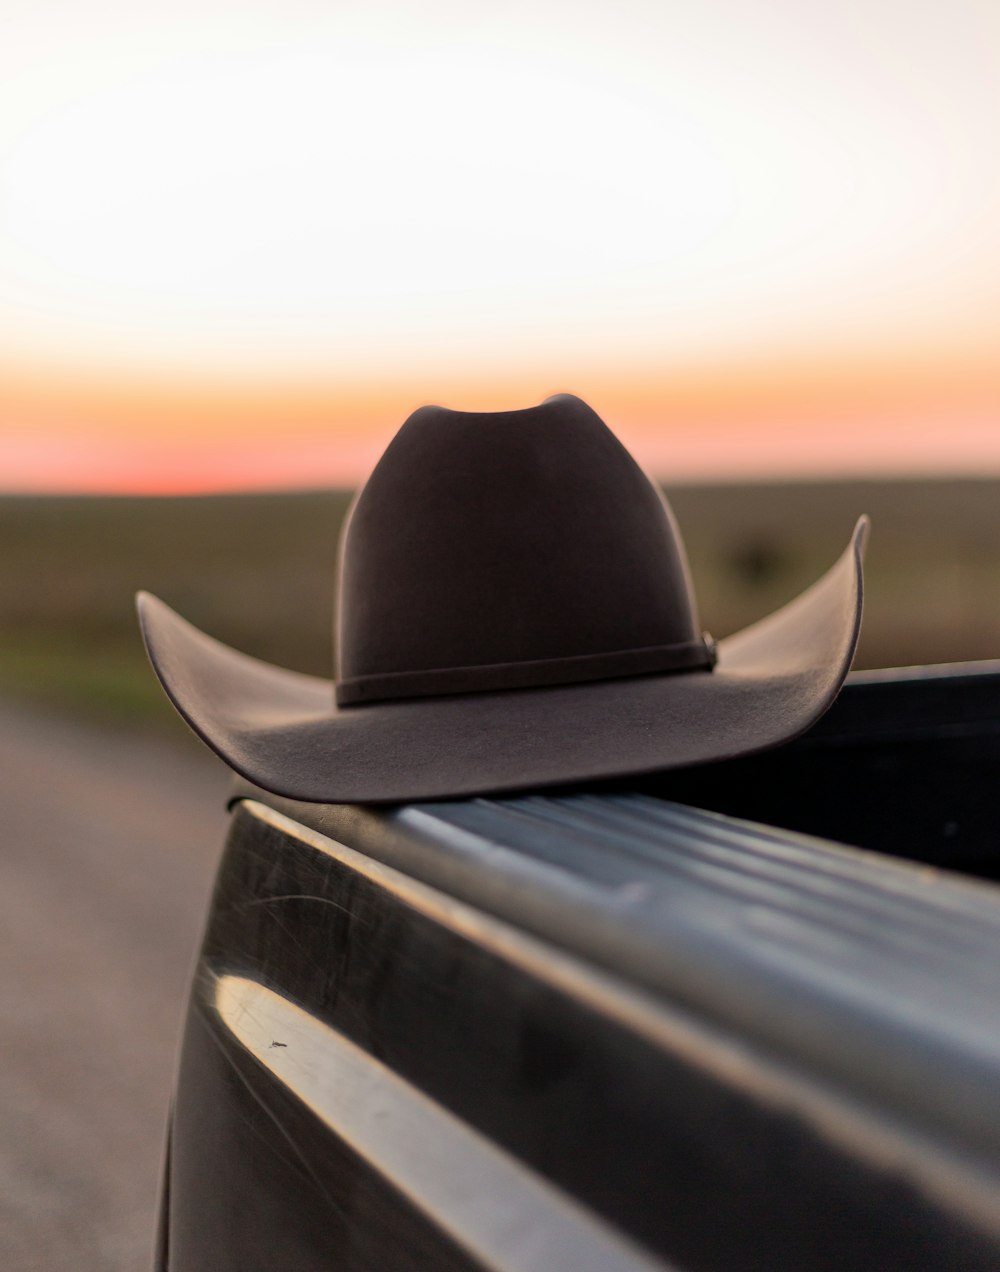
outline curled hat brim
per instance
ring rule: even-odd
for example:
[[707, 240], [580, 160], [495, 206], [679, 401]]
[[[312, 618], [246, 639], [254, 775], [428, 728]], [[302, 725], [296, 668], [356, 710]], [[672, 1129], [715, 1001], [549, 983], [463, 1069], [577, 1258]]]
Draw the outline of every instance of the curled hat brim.
[[715, 670], [635, 677], [553, 687], [437, 697], [337, 708], [332, 682], [283, 669], [244, 655], [199, 631], [151, 594], [140, 592], [136, 603], [151, 664], [171, 700], [192, 729], [240, 775], [279, 796], [310, 802], [390, 803], [470, 795], [642, 774], [744, 755], [776, 746], [806, 731], [832, 704], [850, 668], [859, 635], [862, 605], [862, 558], [868, 522], [862, 517], [845, 552], [818, 582], [771, 616], [720, 642]]

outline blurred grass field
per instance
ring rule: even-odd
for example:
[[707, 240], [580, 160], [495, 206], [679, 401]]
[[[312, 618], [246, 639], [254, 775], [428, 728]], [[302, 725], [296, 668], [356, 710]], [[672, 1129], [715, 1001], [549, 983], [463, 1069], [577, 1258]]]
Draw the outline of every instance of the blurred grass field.
[[[148, 668], [134, 618], [133, 595], [140, 587], [155, 592], [201, 628], [250, 654], [313, 674], [330, 675], [333, 585], [339, 530], [351, 497], [347, 491], [171, 498], [7, 496], [0, 498], [0, 695], [73, 712], [107, 722], [176, 729], [172, 713]], [[687, 544], [704, 626], [719, 638], [771, 611], [813, 581], [842, 552], [858, 514], [868, 512], [874, 524], [866, 563], [865, 620], [857, 667], [1000, 657], [1000, 480], [970, 479], [824, 482], [677, 487], [668, 492]]]

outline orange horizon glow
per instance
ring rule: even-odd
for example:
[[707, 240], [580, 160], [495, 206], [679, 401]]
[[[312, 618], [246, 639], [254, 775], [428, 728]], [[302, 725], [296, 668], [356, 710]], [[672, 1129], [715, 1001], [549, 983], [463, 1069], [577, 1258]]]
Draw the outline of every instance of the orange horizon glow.
[[132, 376], [75, 378], [8, 373], [0, 396], [0, 489], [6, 492], [175, 493], [354, 486], [364, 480], [393, 434], [412, 410], [428, 401], [467, 410], [505, 410], [531, 405], [554, 392], [576, 392], [593, 406], [647, 469], [666, 482], [831, 476], [1000, 473], [1000, 368], [987, 354], [944, 362], [913, 352], [908, 359], [799, 360], [784, 364], [730, 364], [664, 373], [648, 368], [627, 374], [579, 369], [557, 381], [536, 370], [506, 377], [457, 375], [434, 389], [427, 378], [414, 375], [379, 384], [188, 382]]

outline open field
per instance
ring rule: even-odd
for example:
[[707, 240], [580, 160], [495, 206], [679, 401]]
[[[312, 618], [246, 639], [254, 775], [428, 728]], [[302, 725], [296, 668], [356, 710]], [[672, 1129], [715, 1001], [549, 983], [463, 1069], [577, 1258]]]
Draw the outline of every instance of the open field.
[[[112, 719], [166, 724], [171, 717], [145, 663], [131, 605], [136, 588], [153, 590], [198, 625], [247, 652], [316, 674], [330, 674], [332, 592], [338, 533], [351, 496], [337, 492], [172, 498], [0, 497], [0, 692]], [[687, 543], [705, 626], [719, 637], [770, 611], [812, 581], [841, 551], [859, 512], [872, 515], [873, 532], [868, 555], [865, 625], [858, 665], [873, 666], [1000, 656], [1000, 480], [970, 479], [780, 483], [769, 485], [679, 487], [669, 492]]]

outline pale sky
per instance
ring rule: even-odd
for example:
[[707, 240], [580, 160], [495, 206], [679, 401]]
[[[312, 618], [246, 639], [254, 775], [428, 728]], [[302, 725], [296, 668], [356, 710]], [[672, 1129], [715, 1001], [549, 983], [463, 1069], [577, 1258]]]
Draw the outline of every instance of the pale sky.
[[[118, 0], [0, 0], [0, 369], [17, 382], [83, 379], [314, 386], [351, 400], [390, 381], [420, 389], [507, 377], [569, 390], [599, 372], [620, 385], [634, 375], [644, 386], [727, 366], [941, 359], [943, 366], [988, 366], [1000, 343], [1000, 186], [996, 141], [1000, 116], [1000, 4], [995, 0], [751, 0], [405, 4], [248, 0], [126, 4]], [[0, 426], [24, 440], [24, 413]]]

